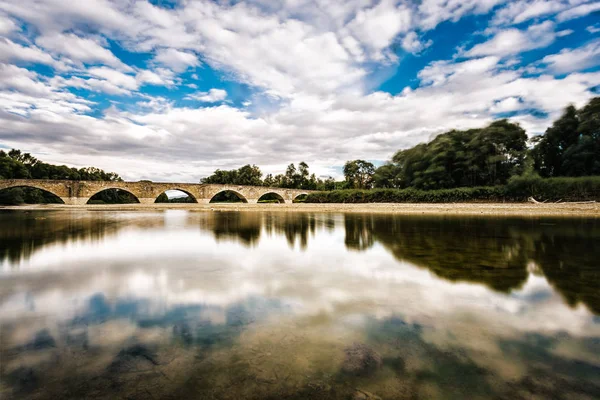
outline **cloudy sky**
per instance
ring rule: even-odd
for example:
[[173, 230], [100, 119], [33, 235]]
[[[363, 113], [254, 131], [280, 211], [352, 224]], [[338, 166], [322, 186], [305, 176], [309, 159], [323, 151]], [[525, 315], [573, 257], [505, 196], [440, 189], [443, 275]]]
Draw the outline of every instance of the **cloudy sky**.
[[218, 168], [235, 168], [247, 163], [258, 164], [266, 174], [283, 172], [287, 163], [305, 160], [318, 175], [338, 175], [345, 160], [360, 158], [382, 164], [397, 150], [428, 140], [447, 129], [479, 127], [496, 118], [508, 117], [524, 126], [530, 136], [541, 133], [569, 102], [579, 106], [600, 92], [600, 2], [593, 0], [250, 0], [246, 1], [162, 0], [1, 0], [0, 5], [0, 148], [19, 148], [47, 161], [80, 167], [92, 165], [120, 173], [124, 178], [195, 182]]

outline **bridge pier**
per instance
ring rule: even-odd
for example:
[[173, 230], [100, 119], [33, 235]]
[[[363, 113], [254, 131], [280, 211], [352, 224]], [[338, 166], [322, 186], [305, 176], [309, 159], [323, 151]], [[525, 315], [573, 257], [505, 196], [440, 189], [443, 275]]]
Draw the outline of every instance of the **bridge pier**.
[[138, 198], [140, 204], [154, 204], [156, 200], [155, 198]]
[[257, 204], [258, 202], [258, 198], [254, 199], [246, 199], [248, 204]]
[[85, 205], [89, 199], [85, 197], [60, 197], [62, 201], [63, 201], [65, 205]]

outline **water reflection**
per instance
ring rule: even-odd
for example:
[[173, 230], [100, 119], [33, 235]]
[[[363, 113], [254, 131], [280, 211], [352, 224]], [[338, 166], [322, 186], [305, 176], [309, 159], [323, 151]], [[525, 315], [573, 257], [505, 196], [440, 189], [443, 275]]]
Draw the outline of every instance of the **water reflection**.
[[595, 220], [585, 220], [519, 219], [445, 218], [415, 217], [390, 218], [385, 216], [372, 215], [368, 216], [345, 216], [346, 244], [350, 249], [365, 250], [378, 241], [400, 261], [406, 261], [429, 270], [439, 277], [449, 280], [481, 283], [494, 290], [506, 292], [522, 287], [530, 273], [545, 275], [548, 280], [564, 297], [572, 307], [582, 303], [600, 315], [600, 270], [598, 261], [600, 240], [600, 224]]
[[600, 269], [598, 265], [600, 226], [597, 220], [535, 219], [429, 218], [354, 214], [195, 212], [173, 211], [152, 213], [78, 212], [0, 213], [0, 326], [0, 394], [4, 398], [201, 398], [229, 399], [508, 398], [597, 398], [600, 394]]

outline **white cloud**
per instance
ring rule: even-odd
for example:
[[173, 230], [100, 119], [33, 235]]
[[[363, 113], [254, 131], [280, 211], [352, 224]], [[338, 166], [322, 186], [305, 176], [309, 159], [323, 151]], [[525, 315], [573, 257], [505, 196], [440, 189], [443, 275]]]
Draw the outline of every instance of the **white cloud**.
[[556, 36], [559, 37], [563, 37], [568, 36], [574, 33], [574, 31], [570, 29], [565, 29], [567, 30], [564, 30], [556, 32]]
[[0, 13], [0, 35], [5, 35], [5, 36], [12, 32], [16, 31], [19, 29], [16, 23], [11, 19], [2, 13]]
[[87, 74], [95, 77], [104, 79], [113, 84], [120, 87], [130, 90], [137, 90], [139, 83], [134, 76], [126, 74], [116, 70], [106, 67], [95, 67], [87, 69]]
[[154, 61], [158, 63], [171, 68], [177, 72], [182, 72], [191, 67], [197, 66], [200, 64], [198, 59], [196, 55], [189, 52], [179, 51], [175, 49], [169, 48], [171, 49], [161, 49], [157, 51], [155, 56]]
[[494, 16], [493, 23], [498, 24], [519, 24], [534, 18], [552, 14], [554, 14], [565, 9], [569, 5], [568, 1], [554, 0], [517, 0], [506, 3], [508, 4], [499, 10]]
[[508, 97], [504, 99], [498, 100], [494, 103], [494, 105], [490, 108], [490, 112], [495, 113], [503, 113], [515, 111], [520, 110], [524, 108], [524, 104], [519, 97]]
[[404, 5], [396, 5], [394, 1], [388, 0], [383, 0], [372, 8], [358, 11], [354, 19], [347, 25], [347, 29], [351, 32], [354, 38], [358, 38], [365, 47], [371, 52], [374, 59], [380, 60], [386, 57], [381, 51], [387, 48], [398, 34], [402, 32], [407, 32], [411, 26], [411, 10]]
[[[39, 75], [32, 71], [12, 65], [0, 64], [0, 110], [0, 114], [7, 112], [26, 116], [35, 115], [39, 117], [42, 124], [59, 120], [65, 116], [69, 116], [91, 110], [90, 106], [92, 102], [78, 97], [69, 92], [63, 92], [50, 82], [44, 82]], [[8, 118], [9, 123], [5, 128], [4, 133], [11, 133], [9, 126], [12, 121]], [[2, 116], [0, 120], [7, 121], [6, 116]]]
[[175, 85], [175, 74], [171, 70], [163, 68], [158, 68], [153, 71], [149, 70], [145, 70], [138, 72], [136, 76], [136, 80], [141, 84], [161, 85], [169, 87]]
[[225, 100], [227, 96], [227, 91], [220, 89], [213, 88], [206, 92], [199, 92], [192, 94], [186, 96], [186, 99], [193, 100], [210, 103], [219, 102]]
[[585, 16], [591, 13], [600, 11], [600, 3], [596, 2], [590, 2], [592, 3], [583, 4], [569, 9], [562, 12], [557, 15], [557, 20], [561, 22], [578, 18]]
[[418, 6], [419, 18], [420, 19], [419, 26], [425, 29], [432, 29], [441, 22], [446, 21], [451, 21], [455, 22], [467, 14], [484, 14], [490, 11], [493, 7], [502, 2], [502, 0], [422, 0]]
[[418, 37], [417, 33], [413, 31], [408, 33], [402, 40], [402, 48], [407, 51], [413, 53], [419, 53], [421, 52], [433, 44], [433, 40], [429, 40], [424, 42]]
[[563, 49], [557, 54], [549, 55], [543, 58], [542, 63], [546, 64], [551, 71], [560, 74], [583, 70], [600, 65], [600, 40], [595, 40], [582, 47], [574, 49]]
[[594, 25], [586, 27], [586, 29], [588, 32], [593, 34], [596, 33], [600, 32], [600, 24], [595, 24], [597, 25]]
[[554, 31], [554, 24], [549, 20], [539, 24], [530, 26], [525, 30], [521, 30], [513, 28], [502, 30], [495, 34], [493, 38], [483, 43], [477, 44], [464, 54], [468, 57], [473, 57], [491, 55], [495, 55], [503, 57], [520, 53], [526, 51], [546, 47], [555, 41], [556, 34]]
[[55, 34], [40, 36], [35, 40], [36, 44], [41, 47], [56, 54], [66, 56], [76, 62], [83, 63], [100, 63], [125, 71], [132, 71], [132, 68], [124, 64], [109, 50], [103, 47], [98, 41], [87, 38], [82, 38], [72, 34]]
[[556, 19], [560, 22], [581, 17], [600, 9], [592, 0], [516, 0], [507, 2], [506, 6], [499, 8], [494, 17], [492, 23], [498, 25], [508, 25], [519, 24], [536, 18], [556, 16]]
[[40, 49], [34, 46], [23, 46], [12, 41], [6, 38], [0, 38], [0, 62], [8, 62], [21, 61], [33, 63], [38, 63], [50, 65], [57, 65], [57, 61], [48, 54], [44, 52]]

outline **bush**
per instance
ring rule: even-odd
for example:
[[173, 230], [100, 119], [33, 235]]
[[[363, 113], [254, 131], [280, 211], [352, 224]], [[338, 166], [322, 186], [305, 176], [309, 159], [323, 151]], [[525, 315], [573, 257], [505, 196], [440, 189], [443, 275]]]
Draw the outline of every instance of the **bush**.
[[532, 197], [539, 201], [577, 201], [600, 200], [600, 177], [560, 178], [543, 179], [536, 175], [524, 177], [514, 177], [504, 186], [459, 188], [438, 190], [400, 189], [347, 190], [338, 190], [326, 192], [318, 192], [309, 194], [306, 200], [307, 203], [440, 203], [463, 202], [523, 202]]
[[580, 177], [562, 177], [545, 179], [536, 175], [524, 177], [515, 177], [511, 178], [506, 186], [508, 194], [516, 201], [526, 201], [529, 196], [533, 197], [539, 201], [583, 201], [600, 200], [600, 176]]

